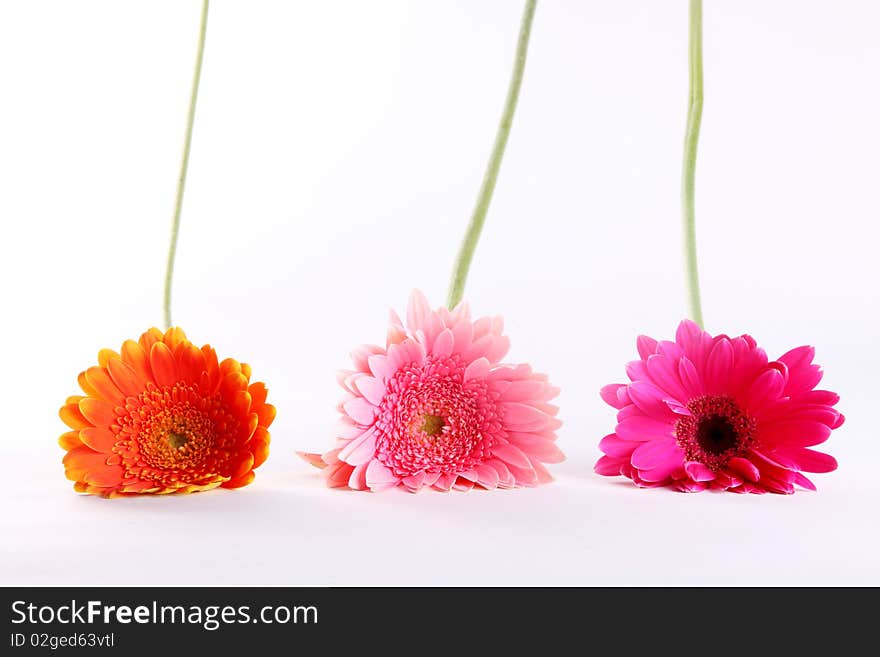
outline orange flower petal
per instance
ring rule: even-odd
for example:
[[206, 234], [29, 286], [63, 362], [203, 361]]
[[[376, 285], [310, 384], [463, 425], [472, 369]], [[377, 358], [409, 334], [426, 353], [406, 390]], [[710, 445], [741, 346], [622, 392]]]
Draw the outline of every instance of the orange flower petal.
[[83, 429], [79, 432], [81, 442], [87, 446], [98, 452], [105, 453], [110, 453], [117, 442], [116, 436], [108, 429], [101, 427], [89, 427]]
[[247, 416], [247, 422], [241, 425], [241, 429], [240, 442], [246, 442], [251, 439], [259, 424], [259, 418], [256, 413], [252, 413]]
[[110, 349], [101, 349], [98, 354], [98, 362], [101, 367], [106, 367], [111, 359], [121, 357], [116, 352]]
[[115, 405], [103, 400], [94, 398], [83, 398], [79, 404], [79, 409], [82, 414], [92, 425], [97, 426], [108, 427], [117, 422], [118, 415], [115, 409]]
[[156, 328], [152, 327], [140, 336], [138, 342], [146, 354], [149, 354], [153, 344], [162, 341], [164, 337], [163, 333]]
[[264, 427], [268, 428], [276, 417], [276, 407], [270, 404], [263, 404], [257, 411], [260, 420], [259, 424]]
[[247, 379], [241, 374], [237, 372], [228, 372], [222, 379], [220, 387], [221, 394], [227, 399], [233, 396], [238, 391], [247, 389]]
[[[112, 359], [108, 366], [108, 371], [109, 375], [117, 387], [124, 396], [138, 396], [145, 388], [145, 381], [139, 379], [136, 370], [123, 359]], [[132, 342], [131, 344], [140, 349], [136, 343]]]
[[244, 416], [249, 414], [251, 409], [251, 396], [246, 390], [240, 390], [235, 392], [230, 403], [232, 413], [236, 416]]
[[220, 371], [223, 376], [231, 372], [241, 373], [241, 365], [236, 359], [228, 358], [223, 360], [220, 364]]
[[251, 453], [247, 453], [244, 457], [238, 464], [232, 474], [232, 479], [236, 479], [241, 477], [252, 470], [255, 459]]
[[137, 377], [143, 384], [154, 381], [149, 365], [147, 353], [139, 343], [128, 339], [123, 345], [122, 350], [122, 360], [133, 369]]
[[219, 384], [220, 380], [220, 375], [218, 359], [215, 350], [208, 345], [204, 345], [201, 350], [205, 358], [205, 370], [208, 374], [210, 384], [212, 390], [215, 390]]
[[59, 410], [59, 415], [61, 419], [65, 424], [73, 429], [81, 429], [91, 426], [90, 422], [85, 418], [79, 408], [78, 403], [68, 403]]
[[92, 486], [103, 487], [116, 487], [121, 483], [124, 472], [122, 467], [104, 465], [103, 467], [89, 470], [85, 473], [84, 481]]
[[249, 444], [249, 447], [254, 457], [253, 468], [258, 467], [264, 463], [268, 457], [269, 453], [270, 436], [268, 431], [259, 426], [255, 431]]
[[70, 431], [61, 435], [58, 440], [59, 445], [66, 450], [70, 450], [83, 445], [83, 444], [79, 436], [80, 431]]
[[240, 365], [241, 373], [248, 379], [250, 379], [252, 374], [252, 369], [250, 365], [241, 361]]
[[176, 363], [172, 354], [168, 347], [164, 343], [158, 342], [152, 346], [150, 353], [150, 365], [157, 385], [161, 387], [166, 386], [171, 386], [179, 380]]
[[248, 390], [252, 398], [252, 406], [255, 407], [259, 406], [265, 403], [267, 397], [268, 391], [265, 385], [261, 382], [255, 382], [248, 387]]
[[224, 482], [220, 487], [232, 489], [245, 486], [253, 482], [255, 475], [253, 471], [251, 470], [241, 477]]
[[[121, 405], [124, 401], [124, 397], [112, 380], [106, 369], [102, 367], [90, 367], [85, 373], [85, 379], [95, 392], [94, 396], [98, 396], [116, 405]], [[122, 362], [118, 357], [112, 360]]]
[[206, 369], [206, 360], [203, 352], [191, 344], [182, 344], [179, 348], [179, 354], [177, 361], [180, 378], [188, 383], [199, 383], [201, 375]]
[[173, 327], [168, 329], [163, 337], [164, 343], [174, 352], [178, 345], [185, 343], [188, 343], [187, 337], [182, 329], [178, 327]]
[[87, 396], [93, 396], [97, 395], [97, 391], [91, 386], [86, 377], [86, 372], [84, 371], [78, 375], [77, 380], [80, 387]]
[[92, 470], [97, 470], [106, 467], [106, 455], [98, 453], [86, 446], [81, 446], [68, 451], [62, 460], [68, 478], [74, 481], [85, 481], [85, 474]]

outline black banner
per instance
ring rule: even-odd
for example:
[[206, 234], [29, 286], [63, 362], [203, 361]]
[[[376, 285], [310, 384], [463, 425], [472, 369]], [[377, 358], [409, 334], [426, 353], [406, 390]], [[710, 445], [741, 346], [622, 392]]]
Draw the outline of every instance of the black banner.
[[744, 652], [764, 652], [774, 644], [789, 651], [800, 643], [816, 649], [826, 636], [838, 648], [872, 629], [875, 604], [858, 604], [858, 599], [845, 589], [706, 589], [388, 588], [227, 588], [84, 588], [2, 588], [4, 630], [0, 654], [77, 651], [88, 654], [183, 654], [183, 647], [225, 654], [239, 650], [246, 654], [276, 654], [279, 647], [322, 648], [334, 656], [347, 646], [368, 653], [401, 652], [403, 646], [445, 646], [448, 651], [472, 653], [477, 645], [491, 647], [495, 655], [504, 647], [565, 645], [607, 647], [644, 652], [691, 652], [686, 645], [700, 645], [705, 650], [741, 644]]

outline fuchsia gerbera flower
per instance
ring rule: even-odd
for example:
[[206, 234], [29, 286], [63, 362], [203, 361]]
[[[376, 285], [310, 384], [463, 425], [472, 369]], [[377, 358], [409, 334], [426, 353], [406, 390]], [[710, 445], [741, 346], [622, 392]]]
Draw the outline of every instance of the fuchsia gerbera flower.
[[529, 364], [511, 365], [499, 363], [510, 347], [500, 317], [471, 321], [467, 304], [461, 303], [451, 312], [444, 307], [432, 312], [425, 297], [416, 290], [409, 301], [406, 328], [393, 310], [385, 348], [366, 344], [353, 353], [354, 371], [340, 371], [339, 379], [346, 393], [339, 410], [343, 414], [336, 448], [322, 455], [301, 454], [306, 460], [325, 470], [328, 486], [377, 491], [399, 486], [414, 492], [427, 485], [445, 491], [451, 488], [467, 490], [477, 485], [487, 489], [537, 485], [553, 479], [542, 464], [562, 461], [565, 457], [554, 443], [560, 422], [556, 417], [557, 407], [547, 403], [558, 394], [545, 375], [533, 372]]
[[626, 371], [632, 383], [607, 385], [600, 391], [603, 399], [618, 410], [615, 433], [605, 437], [599, 445], [604, 454], [594, 466], [597, 473], [608, 476], [623, 475], [643, 487], [670, 486], [683, 491], [715, 489], [757, 493], [794, 493], [794, 485], [816, 490], [802, 472], [830, 472], [838, 467], [834, 457], [809, 449], [825, 441], [844, 421], [844, 416], [832, 407], [840, 400], [836, 393], [814, 389], [822, 377], [821, 367], [812, 363], [815, 349], [805, 346], [791, 350], [772, 363], [751, 336], [712, 336], [687, 319], [678, 328], [675, 342], [659, 341], [641, 335], [637, 342], [640, 359], [629, 363]]

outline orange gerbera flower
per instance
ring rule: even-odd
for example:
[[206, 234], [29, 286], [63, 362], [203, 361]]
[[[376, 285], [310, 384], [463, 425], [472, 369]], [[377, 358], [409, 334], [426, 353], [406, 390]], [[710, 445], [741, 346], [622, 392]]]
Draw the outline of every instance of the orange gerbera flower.
[[60, 417], [72, 430], [63, 434], [58, 442], [67, 452], [63, 460], [67, 478], [75, 482], [74, 490], [109, 497], [131, 494], [159, 494], [193, 492], [217, 487], [238, 488], [254, 480], [254, 471], [268, 456], [270, 438], [268, 428], [275, 416], [275, 407], [266, 403], [267, 389], [263, 383], [249, 383], [252, 368], [229, 358], [219, 363], [214, 349], [207, 344], [200, 349], [188, 341], [182, 329], [173, 328], [164, 333], [153, 327], [136, 342], [130, 339], [122, 345], [121, 354], [105, 348], [98, 353], [99, 365], [80, 373], [78, 381], [86, 396], [71, 396], [60, 410]]

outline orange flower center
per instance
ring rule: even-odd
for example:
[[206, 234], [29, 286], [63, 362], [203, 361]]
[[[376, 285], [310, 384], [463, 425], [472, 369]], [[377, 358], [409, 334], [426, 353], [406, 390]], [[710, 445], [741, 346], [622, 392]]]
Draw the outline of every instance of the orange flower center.
[[206, 485], [216, 482], [218, 476], [229, 476], [239, 452], [236, 448], [242, 437], [242, 426], [238, 418], [234, 417], [218, 392], [206, 395], [195, 385], [181, 382], [160, 388], [151, 384], [139, 397], [127, 399], [126, 414], [120, 417], [118, 426], [119, 438], [114, 451], [121, 456], [127, 476], [156, 482], [156, 488], [178, 488], [184, 485]]
[[215, 431], [212, 421], [188, 402], [180, 402], [161, 409], [157, 409], [143, 420], [137, 437], [141, 453], [151, 466], [167, 468], [185, 468], [199, 465], [204, 460], [214, 443]]

